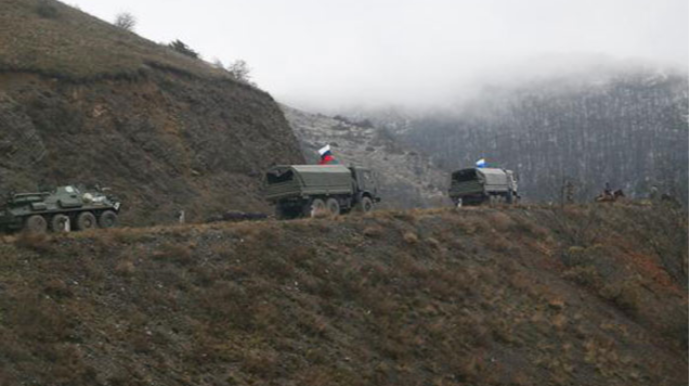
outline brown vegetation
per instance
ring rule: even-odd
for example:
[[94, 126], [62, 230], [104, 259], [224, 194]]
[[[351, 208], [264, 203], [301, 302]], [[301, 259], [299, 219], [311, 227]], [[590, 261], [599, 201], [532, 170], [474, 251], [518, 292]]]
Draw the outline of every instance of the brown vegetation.
[[[564, 212], [559, 208], [529, 208], [413, 211], [409, 213], [387, 212], [349, 218], [128, 229], [53, 236], [50, 240], [32, 241], [22, 238], [0, 245], [0, 371], [6, 384], [133, 385], [146, 384], [187, 385], [313, 384], [324, 385], [569, 385], [677, 385], [687, 380], [687, 291], [682, 282], [659, 279], [670, 258], [656, 254], [675, 240], [675, 227], [664, 234], [653, 233], [660, 208], [615, 205]], [[596, 237], [582, 237], [585, 223]], [[684, 220], [677, 223], [679, 232], [688, 232]], [[655, 234], [654, 245], [640, 234]], [[680, 254], [682, 268], [688, 256]]]
[[132, 226], [175, 223], [182, 209], [187, 221], [201, 221], [229, 210], [265, 211], [269, 209], [259, 193], [262, 172], [273, 163], [304, 163], [297, 141], [277, 104], [268, 93], [234, 80], [226, 71], [216, 69], [204, 61], [185, 56], [168, 47], [156, 44], [55, 0], [3, 0], [0, 4], [0, 125], [3, 129], [3, 140], [0, 144], [0, 197], [11, 191], [31, 191], [71, 183], [106, 186], [122, 201], [121, 224]]

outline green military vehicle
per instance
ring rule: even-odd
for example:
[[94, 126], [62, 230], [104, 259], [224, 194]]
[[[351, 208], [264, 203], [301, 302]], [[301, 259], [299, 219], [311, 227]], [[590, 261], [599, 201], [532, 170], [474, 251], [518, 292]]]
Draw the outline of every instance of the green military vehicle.
[[110, 228], [117, 225], [120, 203], [114, 198], [103, 193], [99, 190], [82, 192], [76, 186], [60, 186], [53, 191], [30, 193], [11, 193], [4, 204], [0, 209], [0, 229], [7, 231], [25, 230], [30, 232], [41, 233], [50, 230], [54, 232], [69, 231], [73, 229], [82, 230], [97, 228]]
[[374, 209], [375, 203], [380, 202], [378, 194], [378, 185], [374, 175], [371, 170], [359, 167], [347, 167], [340, 165], [285, 165], [272, 167], [266, 174], [264, 182], [264, 197], [275, 206], [276, 217], [280, 219], [287, 219], [301, 217], [312, 217], [320, 213], [326, 213], [336, 215], [354, 210], [362, 212], [368, 212]]
[[452, 174], [449, 195], [453, 202], [456, 206], [469, 205], [478, 205], [489, 202], [505, 202], [510, 204], [514, 203], [519, 199], [517, 182], [512, 171], [498, 168], [468, 168], [455, 171]]

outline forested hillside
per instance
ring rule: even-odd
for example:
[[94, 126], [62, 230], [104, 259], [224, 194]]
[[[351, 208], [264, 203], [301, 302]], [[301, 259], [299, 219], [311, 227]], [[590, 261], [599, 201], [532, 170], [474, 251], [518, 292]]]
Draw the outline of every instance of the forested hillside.
[[447, 170], [470, 166], [479, 158], [485, 157], [490, 165], [511, 168], [518, 172], [524, 196], [534, 200], [557, 200], [564, 184], [569, 180], [575, 187], [575, 197], [579, 200], [589, 200], [609, 182], [612, 188], [621, 188], [629, 195], [642, 197], [654, 192], [670, 194], [678, 198], [688, 196], [688, 75], [637, 70], [599, 77], [563, 78], [522, 84], [518, 87], [497, 87], [485, 89], [480, 96], [455, 108], [410, 117], [403, 112], [398, 115], [388, 113], [371, 116], [380, 124], [399, 134], [407, 143], [432, 156], [437, 165]]

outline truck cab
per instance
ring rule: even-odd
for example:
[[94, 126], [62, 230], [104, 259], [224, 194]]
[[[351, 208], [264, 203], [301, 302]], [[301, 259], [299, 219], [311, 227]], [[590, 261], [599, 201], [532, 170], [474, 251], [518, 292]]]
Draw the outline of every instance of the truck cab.
[[354, 185], [354, 191], [361, 197], [369, 196], [375, 202], [380, 202], [380, 198], [378, 194], [378, 183], [373, 173], [370, 169], [353, 166], [349, 168], [351, 171]]

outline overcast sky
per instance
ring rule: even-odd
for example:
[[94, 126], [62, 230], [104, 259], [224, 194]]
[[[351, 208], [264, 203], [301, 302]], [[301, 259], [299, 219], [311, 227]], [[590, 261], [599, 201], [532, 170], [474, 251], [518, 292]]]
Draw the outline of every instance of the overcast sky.
[[451, 89], [461, 88], [489, 73], [512, 73], [517, 68], [525, 69], [548, 58], [561, 58], [554, 61], [566, 71], [570, 62], [582, 57], [599, 57], [622, 62], [639, 60], [688, 68], [688, 0], [175, 0], [157, 1], [125, 0], [66, 0], [101, 19], [112, 21], [117, 13], [127, 11], [137, 17], [136, 33], [160, 43], [180, 39], [202, 54], [206, 60], [218, 59], [225, 63], [241, 58], [247, 61], [257, 84], [282, 101], [300, 106], [334, 106], [364, 102], [401, 103], [416, 99], [436, 100], [444, 98]]

